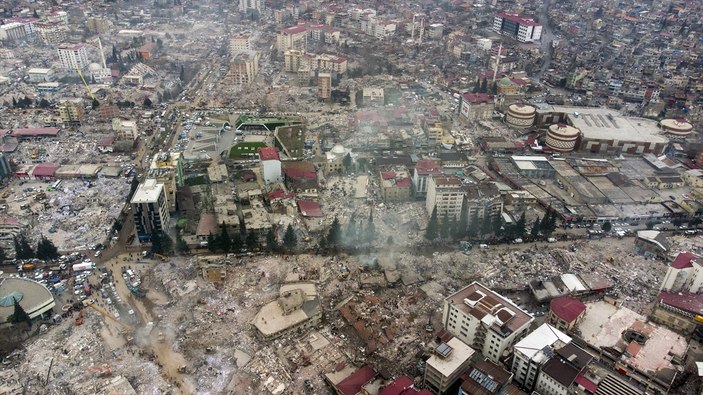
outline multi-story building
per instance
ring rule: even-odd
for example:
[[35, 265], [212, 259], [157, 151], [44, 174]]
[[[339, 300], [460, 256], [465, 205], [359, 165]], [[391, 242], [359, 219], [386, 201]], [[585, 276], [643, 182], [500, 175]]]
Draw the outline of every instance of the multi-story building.
[[139, 134], [137, 125], [136, 121], [132, 120], [125, 120], [118, 118], [112, 118], [112, 129], [115, 133], [116, 138], [119, 140], [126, 140], [133, 141], [138, 138]]
[[173, 152], [169, 153], [163, 152], [154, 155], [147, 174], [148, 178], [152, 178], [163, 184], [168, 204], [168, 208], [170, 212], [175, 212], [177, 208], [176, 205], [176, 195], [178, 187], [182, 187], [184, 178], [182, 154], [179, 152]]
[[470, 368], [462, 378], [465, 378], [458, 395], [489, 395], [508, 394], [519, 395], [520, 393], [515, 386], [511, 384], [513, 374], [507, 371], [501, 367], [487, 360], [483, 360], [472, 364]]
[[71, 100], [66, 100], [61, 103], [58, 108], [59, 115], [64, 125], [69, 126], [74, 126], [79, 125], [83, 119], [84, 115], [84, 107], [82, 99], [73, 99]]
[[455, 176], [434, 175], [429, 178], [427, 189], [426, 208], [429, 216], [434, 210], [439, 218], [443, 218], [446, 214], [449, 217], [458, 218], [461, 212], [464, 198], [461, 180]]
[[283, 53], [291, 48], [305, 52], [307, 49], [307, 40], [308, 36], [307, 27], [304, 23], [299, 25], [285, 28], [278, 32], [276, 46], [279, 53]]
[[486, 217], [493, 218], [502, 214], [503, 200], [499, 190], [495, 183], [491, 182], [480, 182], [482, 183], [469, 184], [464, 187], [464, 195], [465, 199], [463, 204], [467, 205], [466, 211], [469, 219], [476, 218], [482, 220]]
[[332, 77], [330, 73], [326, 72], [320, 72], [317, 79], [318, 93], [318, 98], [323, 100], [327, 100], [331, 97], [332, 83]]
[[10, 41], [23, 39], [33, 33], [32, 29], [27, 24], [19, 22], [10, 22], [6, 21], [6, 23], [0, 26], [0, 41]]
[[559, 330], [567, 332], [571, 330], [585, 314], [586, 306], [583, 302], [570, 296], [566, 295], [550, 300], [550, 308], [547, 321], [553, 326]]
[[234, 83], [240, 85], [246, 85], [252, 83], [258, 74], [259, 72], [259, 66], [260, 52], [249, 50], [244, 50], [236, 53], [233, 57], [230, 66], [229, 76], [233, 79]]
[[84, 45], [80, 44], [62, 44], [57, 49], [58, 54], [63, 70], [69, 73], [76, 73], [76, 69], [82, 70], [86, 69], [89, 63], [89, 60], [87, 55], [87, 51]]
[[478, 282], [474, 282], [444, 299], [442, 322], [447, 331], [476, 350], [481, 352], [490, 362], [499, 363], [514, 344], [521, 340], [527, 333], [531, 324], [534, 319], [515, 305], [509, 300], [494, 292]]
[[571, 342], [572, 338], [548, 324], [542, 324], [541, 326], [514, 345], [514, 354], [511, 371], [514, 375], [514, 381], [527, 390], [531, 391], [535, 386], [541, 368], [551, 357], [555, 350]]
[[294, 49], [290, 49], [284, 52], [284, 62], [285, 68], [284, 68], [286, 72], [297, 72], [301, 68], [305, 55], [304, 51]]
[[443, 174], [441, 169], [437, 163], [430, 159], [420, 159], [416, 164], [413, 174], [412, 182], [414, 187], [415, 197], [418, 198], [425, 198], [427, 194], [428, 179], [432, 176]]
[[153, 234], [167, 231], [169, 226], [170, 218], [164, 184], [158, 182], [154, 179], [147, 179], [138, 186], [131, 200], [131, 204], [134, 217], [137, 236], [140, 242], [149, 242]]
[[68, 29], [66, 25], [62, 23], [58, 22], [45, 22], [41, 23], [36, 23], [35, 28], [37, 35], [42, 42], [46, 44], [53, 45], [59, 44], [66, 41], [68, 37]]
[[238, 8], [240, 12], [256, 12], [260, 13], [263, 11], [265, 4], [264, 0], [239, 0], [239, 4]]
[[280, 157], [278, 150], [274, 147], [259, 148], [259, 157], [261, 161], [263, 178], [265, 183], [283, 182]]
[[517, 15], [502, 12], [504, 13], [499, 13], [494, 16], [493, 29], [497, 32], [514, 38], [520, 42], [532, 42], [540, 40], [542, 31], [542, 25], [534, 21], [533, 19], [523, 18]]
[[326, 54], [305, 54], [304, 51], [291, 49], [286, 51], [284, 55], [285, 69], [288, 72], [297, 72], [302, 69], [310, 70], [314, 71], [331, 72], [342, 74], [347, 71], [347, 59], [344, 57]]
[[476, 352], [457, 338], [452, 338], [446, 343], [440, 344], [435, 350], [433, 354], [426, 362], [423, 382], [424, 386], [435, 394], [442, 395], [447, 393], [450, 388], [470, 366], [472, 356]]
[[472, 93], [468, 92], [463, 94], [460, 110], [461, 115], [470, 121], [474, 121], [490, 119], [495, 108], [494, 96], [484, 93]]
[[99, 33], [98, 34], [107, 32], [110, 26], [110, 23], [106, 18], [90, 17], [86, 21], [86, 27], [90, 33], [95, 33]]
[[324, 171], [326, 175], [329, 175], [341, 172], [343, 170], [344, 162], [344, 158], [348, 155], [353, 159], [352, 154], [352, 150], [347, 148], [340, 144], [336, 144], [331, 150], [325, 152], [325, 158]]
[[701, 293], [703, 290], [703, 262], [700, 256], [689, 252], [680, 252], [668, 267], [667, 272], [661, 284], [660, 291], [675, 292], [682, 292]]
[[693, 335], [694, 340], [703, 341], [703, 294], [696, 294], [688, 292], [667, 292], [663, 291], [657, 296], [653, 311], [650, 317], [652, 321], [668, 326], [678, 332], [688, 335]]
[[589, 354], [574, 344], [570, 343], [555, 350], [555, 354], [543, 365], [537, 379], [535, 387], [535, 392], [540, 394], [551, 395], [564, 395], [577, 393], [575, 390], [578, 385], [577, 379], [592, 361], [593, 357]]
[[53, 81], [55, 75], [53, 70], [49, 68], [32, 68], [27, 71], [28, 78], [28, 82], [35, 83], [40, 83], [49, 82]]
[[380, 19], [373, 17], [368, 18], [363, 16], [360, 20], [360, 29], [367, 35], [372, 36], [376, 38], [381, 40], [394, 34], [396, 30], [396, 23], [392, 21]]
[[412, 183], [407, 171], [403, 169], [399, 170], [393, 171], [384, 171], [380, 172], [380, 187], [381, 197], [384, 202], [402, 202], [410, 200], [411, 194], [411, 187]]
[[251, 35], [245, 34], [238, 34], [230, 37], [230, 44], [229, 48], [232, 55], [240, 51], [248, 50], [252, 49]]

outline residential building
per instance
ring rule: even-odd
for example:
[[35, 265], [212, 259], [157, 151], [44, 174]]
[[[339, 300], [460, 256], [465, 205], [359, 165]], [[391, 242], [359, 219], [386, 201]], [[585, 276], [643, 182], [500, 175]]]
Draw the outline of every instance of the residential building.
[[81, 44], [62, 44], [57, 49], [58, 55], [61, 65], [65, 72], [72, 73], [76, 73], [76, 70], [85, 70], [89, 64], [86, 47]]
[[654, 230], [643, 230], [641, 231], [637, 231], [635, 241], [635, 251], [646, 256], [651, 256], [666, 259], [671, 248], [671, 244], [662, 232]]
[[442, 322], [444, 326], [451, 334], [481, 353], [491, 362], [500, 363], [514, 345], [526, 335], [534, 318], [530, 316], [515, 305], [510, 301], [476, 281], [444, 299]]
[[541, 367], [549, 361], [555, 350], [571, 342], [572, 338], [548, 324], [542, 324], [541, 326], [514, 345], [514, 355], [511, 370], [514, 375], [514, 381], [528, 391], [532, 391], [535, 388]]
[[139, 134], [137, 125], [136, 121], [132, 120], [125, 120], [117, 118], [112, 118], [112, 129], [115, 133], [117, 140], [124, 140], [133, 141], [138, 138]]
[[320, 72], [317, 79], [318, 93], [318, 99], [325, 100], [329, 99], [331, 97], [331, 93], [332, 77], [330, 73], [324, 72]]
[[452, 175], [448, 176], [440, 175], [430, 176], [427, 188], [426, 208], [428, 215], [432, 215], [432, 212], [436, 210], [437, 217], [442, 219], [445, 215], [456, 218], [460, 215], [464, 198], [461, 180], [457, 177]]
[[402, 202], [410, 200], [411, 194], [411, 187], [412, 183], [408, 173], [405, 169], [401, 169], [393, 171], [384, 171], [380, 172], [380, 191], [382, 200], [387, 203], [398, 202]]
[[503, 12], [494, 15], [493, 30], [504, 35], [510, 36], [520, 42], [533, 42], [541, 40], [542, 25], [534, 21], [533, 19], [523, 18], [515, 14], [511, 14]]
[[30, 23], [29, 24], [18, 22], [10, 22], [6, 21], [6, 23], [0, 26], [0, 41], [11, 41], [20, 40], [34, 33]]
[[377, 88], [365, 87], [362, 92], [363, 104], [365, 107], [378, 106], [384, 106], [384, 92], [383, 88]]
[[33, 83], [38, 83], [49, 82], [53, 81], [55, 75], [53, 70], [49, 68], [32, 68], [27, 71], [28, 78], [28, 82]]
[[252, 50], [252, 39], [251, 35], [245, 34], [236, 34], [230, 38], [230, 44], [229, 48], [232, 55], [240, 51]]
[[426, 389], [419, 390], [414, 387], [414, 381], [410, 377], [406, 376], [401, 376], [397, 378], [387, 386], [378, 392], [378, 395], [432, 395], [432, 392]]
[[423, 382], [424, 386], [435, 394], [440, 395], [446, 394], [450, 388], [469, 367], [473, 355], [475, 351], [456, 337], [454, 337], [446, 343], [441, 343], [426, 362]]
[[79, 125], [83, 119], [84, 115], [84, 107], [82, 99], [73, 99], [71, 100], [65, 100], [61, 102], [58, 108], [59, 115], [62, 121], [65, 126], [75, 126]]
[[[469, 221], [474, 217], [482, 221], [487, 217], [492, 219], [502, 214], [503, 200], [500, 191], [494, 182], [481, 182], [479, 183], [467, 184], [463, 187], [464, 195], [464, 200], [463, 204], [467, 206], [466, 209]], [[472, 224], [478, 226], [479, 224]]]
[[308, 34], [306, 24], [301, 24], [296, 26], [285, 28], [278, 32], [277, 35], [276, 47], [279, 53], [283, 53], [288, 50], [291, 49], [299, 50], [305, 52], [307, 49], [307, 42]]
[[416, 198], [425, 198], [427, 194], [428, 179], [432, 176], [444, 174], [437, 163], [430, 159], [419, 159], [413, 172], [413, 177], [412, 179]]
[[389, 20], [382, 19], [378, 19], [374, 17], [362, 17], [360, 20], [360, 29], [367, 35], [372, 36], [376, 38], [381, 40], [394, 34], [395, 34], [397, 23]]
[[687, 292], [667, 292], [663, 291], [659, 293], [653, 311], [650, 317], [653, 321], [666, 326], [678, 332], [693, 336], [698, 341], [703, 340], [703, 294], [698, 294]]
[[153, 234], [167, 231], [169, 226], [170, 218], [168, 203], [165, 192], [164, 184], [158, 182], [154, 179], [147, 179], [139, 184], [132, 198], [131, 202], [132, 210], [134, 217], [137, 236], [140, 242], [149, 242]]
[[89, 32], [98, 34], [107, 32], [110, 27], [110, 21], [104, 18], [93, 17], [89, 17], [86, 21], [86, 27]]
[[513, 374], [507, 371], [501, 367], [487, 360], [483, 360], [473, 364], [467, 372], [462, 375], [463, 382], [460, 390], [459, 395], [491, 395], [506, 394], [517, 395], [521, 392], [511, 384]]
[[550, 300], [550, 308], [547, 321], [558, 330], [566, 332], [571, 331], [578, 322], [585, 315], [586, 306], [582, 301], [566, 295]]
[[303, 63], [303, 59], [305, 55], [304, 51], [295, 49], [287, 49], [284, 54], [284, 70], [287, 72], [297, 72], [301, 67]]
[[177, 208], [176, 205], [176, 197], [177, 189], [183, 185], [184, 178], [182, 153], [178, 152], [158, 152], [153, 158], [146, 177], [155, 179], [164, 185], [165, 193], [167, 198], [168, 206], [170, 212], [175, 212]]
[[68, 28], [65, 24], [58, 22], [44, 22], [34, 24], [36, 33], [39, 38], [44, 44], [55, 45], [62, 43], [66, 41], [68, 37]]
[[245, 12], [249, 13], [252, 12], [256, 12], [261, 13], [265, 6], [265, 0], [239, 0], [239, 4], [238, 8], [240, 12]]
[[699, 188], [703, 187], [703, 170], [699, 169], [692, 169], [686, 171], [681, 175], [686, 184], [694, 188]]
[[476, 121], [490, 119], [493, 113], [495, 107], [494, 96], [484, 93], [475, 93], [467, 92], [462, 95], [462, 101], [460, 109], [460, 114], [469, 121]]
[[536, 383], [535, 390], [537, 393], [545, 395], [566, 395], [574, 393], [576, 381], [592, 360], [592, 356], [574, 344], [570, 343], [556, 350], [555, 355], [548, 360], [542, 367]]
[[275, 339], [285, 335], [306, 330], [315, 326], [320, 322], [322, 315], [321, 301], [317, 293], [316, 286], [312, 283], [300, 282], [298, 283], [287, 283], [281, 286], [278, 299], [263, 306], [254, 318], [253, 323], [259, 337], [266, 340]]
[[259, 72], [259, 66], [260, 52], [249, 50], [243, 50], [233, 55], [230, 66], [229, 77], [233, 79], [234, 83], [240, 85], [246, 85], [252, 83], [258, 74]]
[[680, 252], [668, 267], [667, 272], [660, 287], [660, 291], [672, 292], [673, 293], [678, 292], [703, 293], [703, 261], [700, 256], [689, 252]]
[[259, 148], [259, 158], [261, 161], [263, 178], [265, 183], [269, 184], [270, 183], [282, 182], [283, 180], [281, 168], [281, 162], [278, 150], [274, 147], [265, 147], [263, 148]]

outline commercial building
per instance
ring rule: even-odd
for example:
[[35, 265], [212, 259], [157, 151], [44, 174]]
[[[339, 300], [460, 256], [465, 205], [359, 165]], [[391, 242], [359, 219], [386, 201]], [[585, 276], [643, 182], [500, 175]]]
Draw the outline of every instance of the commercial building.
[[510, 301], [477, 282], [471, 284], [444, 299], [442, 322], [444, 326], [451, 334], [480, 352], [491, 362], [498, 363], [506, 356], [511, 347], [526, 335], [533, 318], [519, 308]]
[[514, 381], [527, 390], [532, 391], [535, 387], [541, 368], [552, 356], [555, 350], [571, 342], [572, 338], [548, 324], [542, 324], [541, 326], [514, 345], [514, 355], [511, 370], [514, 376]]
[[265, 6], [265, 0], [239, 0], [238, 8], [240, 12], [245, 12], [249, 13], [252, 12], [256, 12], [261, 13]]
[[688, 349], [688, 343], [685, 337], [661, 326], [648, 322], [646, 317], [626, 308], [604, 301], [587, 303], [586, 314], [575, 329], [588, 347], [587, 351], [594, 355], [598, 355], [600, 360], [612, 366], [614, 370], [636, 382], [648, 391], [666, 393], [670, 390], [677, 377], [684, 371], [684, 362]]
[[28, 82], [34, 83], [38, 83], [49, 82], [53, 81], [55, 74], [53, 70], [49, 68], [32, 68], [27, 71], [28, 78]]
[[265, 183], [267, 183], [283, 182], [280, 157], [278, 150], [274, 147], [265, 147], [263, 148], [259, 148], [259, 157], [261, 161], [263, 178]]
[[149, 242], [153, 234], [167, 231], [169, 226], [170, 218], [167, 199], [163, 182], [159, 183], [154, 179], [147, 179], [139, 184], [131, 200], [131, 204], [134, 217], [137, 236], [140, 242]]
[[235, 84], [242, 85], [247, 85], [254, 81], [259, 72], [259, 66], [260, 52], [249, 50], [242, 50], [233, 55], [230, 66], [229, 75]]
[[555, 151], [562, 152], [570, 152], [575, 149], [580, 135], [580, 131], [574, 127], [560, 123], [549, 126], [547, 133], [545, 142], [546, 146]]
[[505, 115], [505, 121], [507, 124], [516, 128], [528, 128], [532, 126], [534, 122], [536, 115], [536, 111], [535, 107], [529, 105], [518, 103], [516, 103], [509, 106], [506, 114]]
[[436, 211], [436, 215], [440, 218], [447, 216], [456, 218], [460, 215], [464, 198], [461, 180], [455, 176], [436, 175], [429, 177], [427, 189], [426, 208], [428, 215], [432, 215], [433, 211]]
[[[654, 230], [643, 230], [641, 231], [637, 231], [635, 241], [635, 251], [643, 255], [657, 257], [663, 259], [667, 258], [671, 248], [671, 244], [670, 243], [662, 232]], [[665, 280], [665, 282], [674, 280]]]
[[515, 155], [510, 158], [522, 176], [532, 179], [539, 178], [553, 178], [556, 172], [550, 163], [548, 158], [544, 156], [517, 156]]
[[541, 40], [542, 25], [531, 19], [521, 17], [515, 14], [511, 14], [503, 12], [495, 15], [493, 22], [493, 30], [504, 35], [511, 37], [520, 42], [533, 42]]
[[252, 322], [259, 337], [268, 340], [274, 339], [293, 332], [305, 330], [315, 326], [320, 322], [322, 315], [322, 309], [316, 286], [312, 283], [302, 282], [298, 283], [289, 283], [281, 286], [277, 300], [262, 306]]
[[70, 73], [76, 73], [77, 69], [82, 71], [86, 69], [90, 62], [87, 55], [87, 51], [85, 46], [81, 44], [62, 44], [57, 49], [59, 60], [64, 71]]
[[476, 121], [490, 119], [492, 116], [495, 106], [494, 96], [484, 93], [475, 93], [467, 92], [462, 95], [462, 99], [460, 113], [465, 118], [470, 121]]
[[426, 362], [423, 382], [424, 386], [435, 394], [441, 395], [446, 394], [451, 387], [469, 367], [471, 359], [475, 352], [473, 349], [455, 337], [435, 348], [434, 352]]
[[666, 326], [678, 332], [693, 336], [698, 341], [703, 340], [703, 294], [699, 294], [687, 292], [667, 292], [663, 291], [659, 293], [652, 313], [650, 317], [653, 321]]
[[43, 285], [27, 278], [6, 276], [0, 272], [0, 319], [3, 323], [7, 322], [8, 317], [14, 314], [14, 307], [15, 301], [19, 303], [31, 320], [44, 317], [50, 314], [55, 306], [55, 301], [51, 292]]
[[[499, 189], [494, 182], [487, 182], [474, 183], [468, 184], [464, 186], [464, 200], [463, 204], [466, 205], [466, 210], [469, 221], [473, 218], [477, 218], [481, 221], [487, 217], [492, 219], [502, 214], [503, 204], [503, 200]], [[471, 224], [478, 227], [481, 224]]]

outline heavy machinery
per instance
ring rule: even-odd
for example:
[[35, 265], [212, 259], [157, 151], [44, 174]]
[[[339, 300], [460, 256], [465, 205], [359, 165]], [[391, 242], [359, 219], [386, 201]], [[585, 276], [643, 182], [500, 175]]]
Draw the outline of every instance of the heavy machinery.
[[110, 377], [112, 374], [112, 370], [110, 365], [108, 364], [102, 364], [104, 365], [96, 366], [92, 367], [87, 370], [88, 373], [94, 373], [98, 375], [98, 377], [104, 378], [105, 377]]
[[170, 259], [169, 258], [165, 256], [160, 254], [154, 253], [154, 255], [158, 257], [162, 262], [166, 262]]
[[78, 315], [75, 320], [75, 325], [78, 326], [82, 325], [83, 323], [83, 310], [82, 310], [80, 311], [79, 311]]
[[[121, 329], [121, 333], [126, 335], [130, 335], [133, 333], [133, 328], [126, 325], [120, 321], [107, 311], [100, 307], [95, 304], [94, 300], [90, 299], [83, 300], [83, 305], [94, 310], [103, 316], [109, 319], [118, 324]], [[128, 341], [130, 337], [128, 336]]]

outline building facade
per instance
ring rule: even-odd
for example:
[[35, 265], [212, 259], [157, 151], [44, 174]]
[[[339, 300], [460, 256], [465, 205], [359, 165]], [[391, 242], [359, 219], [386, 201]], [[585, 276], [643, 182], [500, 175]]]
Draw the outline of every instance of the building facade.
[[455, 176], [436, 175], [429, 177], [429, 180], [427, 189], [426, 208], [429, 216], [435, 211], [439, 219], [445, 216], [456, 218], [460, 215], [464, 198], [463, 193], [461, 180]]
[[413, 177], [412, 179], [416, 198], [426, 198], [428, 183], [431, 176], [440, 175], [442, 174], [442, 170], [437, 163], [430, 159], [419, 159], [413, 172]]
[[548, 324], [544, 324], [515, 344], [511, 371], [514, 375], [514, 381], [524, 388], [530, 391], [534, 389], [542, 366], [548, 361], [553, 354], [554, 350], [563, 346], [571, 342], [572, 338]]
[[478, 282], [474, 282], [445, 299], [443, 311], [442, 322], [447, 331], [468, 345], [482, 353], [486, 359], [494, 363], [498, 363], [504, 358], [507, 351], [527, 334], [531, 323], [534, 319], [511, 302]]
[[229, 76], [233, 80], [235, 84], [242, 85], [246, 85], [252, 83], [258, 74], [259, 72], [259, 65], [260, 53], [256, 51], [246, 50], [236, 53], [233, 57], [230, 66]]
[[520, 42], [533, 42], [541, 40], [542, 25], [534, 21], [533, 19], [523, 18], [517, 15], [502, 12], [495, 15], [493, 23], [493, 30], [497, 32], [514, 38]]
[[432, 356], [426, 361], [425, 370], [423, 381], [424, 386], [433, 393], [438, 395], [447, 394], [449, 390], [452, 386], [469, 367], [475, 351], [458, 339], [453, 337], [447, 343], [443, 343], [438, 346]]
[[154, 179], [148, 179], [140, 183], [131, 200], [131, 204], [134, 217], [137, 236], [140, 242], [149, 242], [153, 234], [167, 231], [169, 226], [170, 218], [168, 203], [165, 192], [164, 184], [158, 182]]
[[76, 73], [76, 70], [85, 70], [89, 64], [89, 60], [87, 55], [87, 51], [84, 45], [80, 44], [62, 44], [57, 49], [58, 55], [62, 68], [69, 73]]
[[469, 121], [476, 121], [490, 119], [493, 113], [495, 106], [494, 97], [491, 95], [483, 93], [469, 93], [471, 92], [463, 94], [460, 110], [461, 115]]

